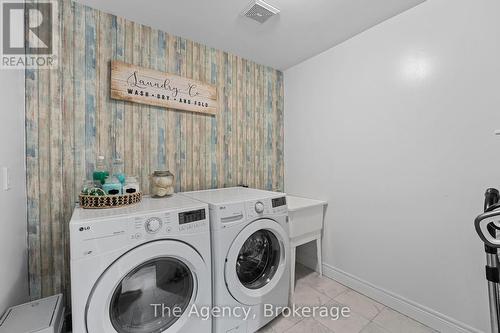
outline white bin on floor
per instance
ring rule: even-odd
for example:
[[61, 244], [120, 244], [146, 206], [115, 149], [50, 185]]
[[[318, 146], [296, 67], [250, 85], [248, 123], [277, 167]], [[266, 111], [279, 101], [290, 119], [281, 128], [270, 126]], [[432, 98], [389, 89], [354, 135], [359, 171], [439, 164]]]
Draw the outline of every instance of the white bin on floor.
[[12, 307], [7, 310], [0, 320], [0, 333], [61, 333], [64, 320], [64, 315], [63, 294], [57, 295], [35, 301]]

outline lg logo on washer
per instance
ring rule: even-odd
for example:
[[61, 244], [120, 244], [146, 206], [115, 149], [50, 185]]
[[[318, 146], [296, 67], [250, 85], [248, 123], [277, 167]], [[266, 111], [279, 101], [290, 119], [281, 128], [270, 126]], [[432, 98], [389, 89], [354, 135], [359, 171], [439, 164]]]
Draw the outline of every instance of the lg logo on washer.
[[89, 226], [85, 226], [87, 227], [80, 227], [79, 230], [80, 232], [87, 231], [88, 231], [92, 228]]

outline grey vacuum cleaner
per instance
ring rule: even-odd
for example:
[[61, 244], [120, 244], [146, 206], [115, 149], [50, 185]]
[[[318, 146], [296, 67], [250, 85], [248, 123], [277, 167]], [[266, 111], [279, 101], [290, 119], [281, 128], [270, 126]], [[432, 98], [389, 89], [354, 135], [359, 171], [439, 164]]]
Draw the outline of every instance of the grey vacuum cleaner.
[[485, 244], [486, 260], [486, 278], [488, 282], [489, 303], [490, 307], [491, 333], [500, 333], [500, 282], [500, 263], [498, 255], [498, 250], [500, 247], [500, 193], [497, 189], [490, 188], [485, 192], [484, 213], [475, 218], [475, 229], [481, 239]]

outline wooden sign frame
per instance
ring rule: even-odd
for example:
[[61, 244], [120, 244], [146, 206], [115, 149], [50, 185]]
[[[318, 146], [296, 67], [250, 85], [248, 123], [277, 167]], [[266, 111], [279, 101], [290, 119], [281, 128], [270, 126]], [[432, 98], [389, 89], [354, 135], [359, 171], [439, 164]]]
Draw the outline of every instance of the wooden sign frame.
[[176, 75], [130, 64], [120, 61], [113, 60], [111, 63], [111, 99], [122, 100], [138, 103], [188, 111], [192, 112], [216, 115], [218, 103], [217, 98], [217, 90], [216, 86]]

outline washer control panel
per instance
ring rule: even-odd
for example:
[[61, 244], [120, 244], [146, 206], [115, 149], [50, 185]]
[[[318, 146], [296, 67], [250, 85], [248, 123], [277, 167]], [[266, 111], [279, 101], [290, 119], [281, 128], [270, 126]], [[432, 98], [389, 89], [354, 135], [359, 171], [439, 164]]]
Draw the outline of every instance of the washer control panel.
[[264, 203], [260, 201], [259, 201], [255, 203], [255, 212], [259, 214], [263, 213], [265, 209]]
[[140, 243], [159, 239], [180, 238], [185, 235], [209, 233], [208, 205], [194, 205], [189, 208], [180, 208], [160, 210], [158, 209], [149, 211], [143, 214], [125, 214], [110, 218], [85, 220], [80, 223], [70, 223], [70, 235], [72, 244], [71, 249], [71, 259], [86, 258], [124, 248], [136, 246]]
[[145, 238], [149, 239], [153, 238], [162, 237], [166, 235], [196, 233], [208, 228], [207, 213], [205, 209], [194, 209], [196, 210], [164, 212], [149, 216], [138, 216], [134, 218], [134, 231], [131, 235], [131, 239], [139, 240]]
[[199, 209], [201, 210], [196, 210], [184, 212], [178, 214], [179, 226], [179, 230], [183, 232], [186, 231], [195, 230], [199, 228], [205, 224], [206, 217], [206, 213], [205, 209]]
[[152, 218], [147, 219], [144, 226], [145, 226], [146, 233], [147, 232], [153, 234], [158, 232], [161, 228], [163, 224], [162, 220], [161, 219], [156, 217], [152, 217]]
[[182, 225], [199, 221], [204, 220], [205, 220], [206, 216], [206, 211], [203, 209], [198, 209], [200, 210], [196, 210], [185, 212], [183, 212], [179, 213], [179, 224]]

